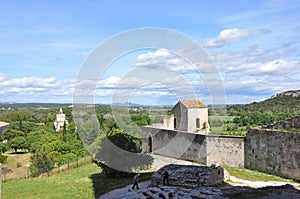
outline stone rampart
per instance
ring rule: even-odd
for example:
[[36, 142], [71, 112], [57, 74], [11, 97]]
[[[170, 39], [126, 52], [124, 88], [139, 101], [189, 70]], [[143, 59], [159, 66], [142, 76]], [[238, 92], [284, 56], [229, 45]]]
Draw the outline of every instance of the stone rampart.
[[257, 170], [296, 180], [300, 180], [300, 133], [284, 132], [262, 129], [250, 129], [247, 134], [245, 140], [245, 167], [250, 169]]

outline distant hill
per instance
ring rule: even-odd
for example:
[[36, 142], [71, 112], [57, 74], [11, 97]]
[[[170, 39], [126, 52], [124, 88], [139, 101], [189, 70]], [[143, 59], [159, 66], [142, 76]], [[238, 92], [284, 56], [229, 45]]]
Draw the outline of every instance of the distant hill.
[[269, 99], [259, 102], [254, 102], [249, 104], [241, 105], [229, 105], [228, 104], [227, 109], [229, 113], [240, 112], [256, 112], [265, 113], [278, 114], [287, 113], [296, 115], [300, 115], [300, 90], [289, 90], [291, 91], [287, 91], [274, 95]]

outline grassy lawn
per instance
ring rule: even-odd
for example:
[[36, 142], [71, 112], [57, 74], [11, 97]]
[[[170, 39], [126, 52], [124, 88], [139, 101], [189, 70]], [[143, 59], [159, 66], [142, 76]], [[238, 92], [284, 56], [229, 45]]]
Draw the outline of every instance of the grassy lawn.
[[265, 173], [253, 170], [246, 169], [242, 168], [236, 168], [224, 166], [224, 167], [230, 174], [231, 175], [241, 179], [252, 181], [272, 181], [291, 182], [295, 182], [292, 180], [283, 178], [278, 176], [272, 175]]
[[[76, 198], [85, 199], [89, 199], [96, 198], [102, 194], [114, 189], [122, 187], [132, 183], [132, 177], [120, 179], [108, 178], [104, 177], [101, 173], [100, 168], [95, 165], [96, 164], [91, 163], [61, 174], [56, 174], [50, 177], [47, 177], [24, 179], [12, 181], [9, 181], [2, 184], [2, 199], [38, 199], [42, 198], [49, 199], [72, 199]], [[149, 179], [149, 174], [142, 174], [141, 180]]]

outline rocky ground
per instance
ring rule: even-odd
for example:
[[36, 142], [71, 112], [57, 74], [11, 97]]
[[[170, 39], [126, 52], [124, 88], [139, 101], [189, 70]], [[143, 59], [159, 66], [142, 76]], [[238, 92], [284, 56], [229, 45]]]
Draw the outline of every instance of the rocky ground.
[[[249, 181], [236, 178], [227, 173], [225, 174], [227, 181], [220, 185], [209, 187], [202, 187], [195, 189], [183, 188], [172, 186], [149, 187], [151, 183], [148, 181], [140, 183], [140, 190], [132, 190], [130, 185], [121, 189], [114, 190], [106, 194], [102, 195], [99, 199], [172, 199], [178, 199], [182, 198], [187, 199], [223, 199], [227, 198], [246, 199], [300, 199], [300, 184], [288, 184], [285, 182], [271, 182]], [[152, 168], [158, 169], [170, 163], [174, 164], [195, 165], [195, 163], [158, 156], [154, 156], [154, 164]]]
[[148, 187], [148, 188], [136, 191], [131, 191], [116, 198], [123, 199], [179, 199], [233, 199], [231, 198], [238, 199], [287, 199], [296, 199], [300, 198], [300, 190], [296, 189], [291, 185], [273, 186], [269, 186], [261, 188], [254, 188], [243, 186], [233, 186], [226, 183], [218, 187], [204, 187], [196, 189], [190, 189], [174, 187], [169, 186], [155, 187]]

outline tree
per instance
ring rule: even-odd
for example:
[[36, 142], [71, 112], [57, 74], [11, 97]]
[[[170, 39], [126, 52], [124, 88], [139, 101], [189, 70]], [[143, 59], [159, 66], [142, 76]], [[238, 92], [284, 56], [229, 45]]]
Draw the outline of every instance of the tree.
[[58, 152], [48, 150], [50, 149], [43, 145], [44, 146], [39, 147], [36, 151], [31, 157], [31, 161], [32, 163], [30, 166], [31, 175], [34, 177], [38, 176], [43, 173], [50, 173], [53, 168], [54, 167], [56, 158], [57, 158]]
[[[96, 153], [94, 161], [98, 166], [102, 168], [102, 173], [109, 177], [119, 177], [128, 176], [130, 172], [123, 172], [125, 171], [129, 171], [133, 172], [134, 169], [139, 169], [148, 168], [152, 163], [153, 159], [150, 155], [142, 154], [138, 153], [140, 150], [138, 142], [141, 142], [138, 138], [129, 135], [125, 133], [120, 129], [114, 129], [99, 141], [99, 148]], [[135, 153], [137, 154], [128, 159], [123, 155], [123, 150]], [[122, 168], [123, 170], [122, 172], [113, 168]], [[114, 165], [114, 167], [110, 169], [109, 165]], [[112, 147], [111, 143], [113, 143], [116, 147]], [[120, 151], [119, 149], [124, 149]]]
[[37, 123], [27, 121], [23, 121], [21, 125], [20, 126], [19, 122], [14, 122], [10, 124], [8, 128], [16, 130], [20, 130], [20, 131], [24, 132], [25, 137], [29, 132], [30, 132], [38, 128], [42, 128], [36, 124]]
[[31, 115], [28, 111], [24, 110], [20, 110], [18, 111], [8, 112], [0, 115], [0, 121], [4, 121], [10, 123], [14, 122], [18, 122], [21, 127], [23, 121], [27, 121], [31, 119]]
[[0, 152], [5, 153], [8, 149], [8, 148], [7, 144], [0, 142]]
[[5, 140], [9, 141], [10, 140], [16, 137], [23, 136], [24, 136], [24, 132], [19, 130], [17, 130], [10, 128], [5, 129], [2, 133], [2, 139]]
[[12, 139], [8, 142], [8, 146], [13, 149], [15, 150], [16, 153], [18, 149], [26, 149], [27, 147], [26, 141], [25, 137], [21, 136], [17, 136], [19, 137], [16, 137]]

